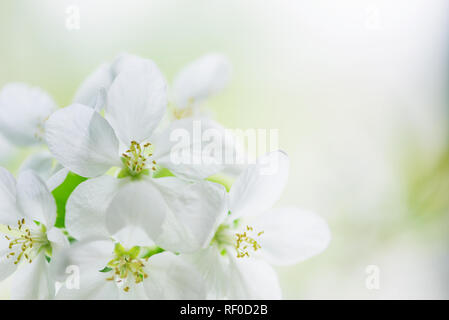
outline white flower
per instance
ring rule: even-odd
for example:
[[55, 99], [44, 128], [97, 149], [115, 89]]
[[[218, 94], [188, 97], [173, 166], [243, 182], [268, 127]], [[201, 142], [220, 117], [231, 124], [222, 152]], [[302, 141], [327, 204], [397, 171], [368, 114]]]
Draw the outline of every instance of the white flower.
[[42, 150], [45, 145], [44, 136], [44, 130], [45, 122], [48, 118], [57, 108], [55, 103], [51, 97], [45, 92], [39, 88], [34, 87], [21, 83], [10, 83], [5, 86], [0, 93], [0, 134], [3, 134], [11, 144], [17, 147], [33, 147], [32, 153], [21, 166], [20, 171], [32, 170], [40, 176], [45, 181], [52, 175], [61, 168], [50, 155], [47, 150]]
[[216, 94], [222, 90], [229, 82], [231, 74], [231, 65], [225, 56], [219, 54], [207, 54], [197, 59], [186, 66], [175, 76], [172, 89], [172, 96], [174, 105], [173, 114], [175, 119], [185, 118], [199, 113], [199, 108], [204, 101], [211, 96]]
[[14, 178], [6, 169], [0, 168], [0, 281], [14, 273], [11, 292], [12, 299], [44, 299], [53, 298], [54, 288], [49, 272], [49, 263], [46, 259], [56, 251], [68, 245], [67, 241], [61, 230], [54, 227], [56, 216], [56, 206], [53, 197], [42, 180], [36, 175], [30, 171], [22, 173], [16, 182]]
[[[330, 233], [326, 222], [314, 213], [291, 208], [270, 209], [278, 199], [287, 181], [289, 164], [287, 155], [282, 152], [272, 152], [258, 159], [258, 163], [250, 166], [240, 175], [232, 186], [229, 195], [229, 213], [221, 222], [208, 248], [193, 256], [206, 279], [212, 293], [210, 297], [236, 299], [278, 299], [282, 296], [276, 274], [270, 265], [284, 265], [295, 264], [321, 252], [326, 248], [330, 240]], [[267, 171], [277, 168], [274, 173]]]
[[[80, 104], [73, 104], [54, 113], [46, 123], [46, 138], [50, 150], [57, 160], [66, 168], [84, 177], [93, 177], [101, 175], [108, 171], [111, 167], [120, 167], [124, 169], [123, 173], [136, 177], [157, 170], [158, 166], [169, 169], [174, 175], [198, 179], [205, 178], [221, 170], [222, 164], [209, 162], [209, 165], [184, 163], [175, 163], [171, 161], [171, 151], [178, 141], [172, 141], [170, 135], [173, 130], [180, 128], [187, 130], [192, 138], [193, 126], [191, 120], [185, 119], [174, 122], [166, 130], [157, 135], [155, 130], [165, 113], [167, 101], [165, 80], [154, 63], [146, 61], [143, 68], [127, 67], [116, 76], [107, 93], [107, 101], [105, 109], [105, 119], [93, 108]], [[213, 121], [202, 121], [202, 129], [218, 126]], [[184, 147], [190, 150], [190, 144]]]
[[[108, 175], [82, 183], [74, 192], [67, 203], [66, 222], [68, 233], [80, 241], [56, 261], [64, 267], [68, 265], [77, 265], [80, 270], [81, 281], [79, 291], [63, 287], [57, 297], [63, 299], [111, 299], [122, 298], [179, 299], [201, 299], [206, 297], [201, 277], [194, 267], [179, 256], [169, 252], [160, 253], [160, 247], [177, 253], [195, 251], [204, 246], [210, 241], [218, 221], [225, 215], [225, 190], [211, 183], [201, 182], [190, 184], [171, 177], [158, 179], [170, 192], [164, 194], [154, 186], [151, 180], [142, 180], [126, 183]], [[176, 189], [168, 184], [176, 184]]]
[[[221, 91], [229, 82], [231, 75], [231, 65], [227, 58], [220, 54], [210, 53], [202, 56], [184, 67], [175, 77], [170, 95], [174, 105], [172, 112], [175, 119], [185, 118], [199, 114], [199, 108], [205, 100]], [[78, 103], [92, 107], [102, 105], [103, 101], [102, 92], [107, 92], [116, 78], [121, 72], [130, 70], [139, 71], [153, 68], [153, 63], [149, 60], [130, 54], [122, 54], [114, 59], [112, 63], [106, 63], [101, 65], [91, 74], [86, 79], [80, 86], [75, 95], [74, 99], [74, 103]]]
[[114, 59], [112, 63], [105, 63], [101, 65], [91, 74], [85, 79], [76, 92], [72, 103], [77, 103], [92, 107], [101, 107], [105, 103], [103, 94], [108, 91], [117, 76], [123, 71], [133, 71], [142, 72], [146, 70], [151, 72], [155, 67], [154, 62], [137, 56], [125, 53], [118, 56]]
[[[48, 186], [48, 180], [50, 179], [64, 168], [56, 161], [48, 150], [44, 151], [40, 151], [32, 154], [24, 160], [19, 169], [20, 172], [28, 171], [30, 170], [39, 175], [43, 180], [47, 182]], [[50, 191], [53, 190], [49, 187]]]
[[12, 143], [19, 146], [26, 146], [43, 144], [44, 129], [45, 121], [57, 108], [55, 103], [49, 95], [39, 88], [29, 86], [22, 83], [10, 83], [3, 87], [0, 93], [0, 132]]

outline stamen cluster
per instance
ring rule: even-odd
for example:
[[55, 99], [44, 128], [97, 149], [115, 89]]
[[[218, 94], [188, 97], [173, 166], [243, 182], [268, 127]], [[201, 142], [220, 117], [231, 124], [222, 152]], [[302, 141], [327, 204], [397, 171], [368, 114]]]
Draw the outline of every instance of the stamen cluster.
[[[142, 145], [136, 141], [132, 141], [129, 149], [124, 153], [122, 155], [125, 160], [125, 163], [131, 175], [137, 175], [143, 172], [147, 167], [147, 163], [149, 159], [152, 155], [151, 148], [151, 143], [146, 143]], [[152, 166], [151, 170], [155, 171], [156, 169], [155, 164], [156, 166], [156, 161], [152, 160]]]
[[148, 274], [144, 271], [145, 263], [149, 259], [147, 258], [143, 259], [138, 257], [138, 252], [141, 250], [137, 247], [136, 247], [126, 252], [124, 251], [122, 246], [118, 245], [116, 248], [116, 257], [108, 263], [107, 267], [111, 269], [112, 274], [113, 275], [105, 279], [108, 281], [114, 281], [120, 286], [122, 286], [125, 292], [129, 292], [130, 288], [128, 285], [128, 281], [133, 281], [137, 284], [141, 283], [144, 279], [148, 278]]
[[18, 220], [17, 227], [12, 227], [8, 225], [7, 226], [10, 236], [6, 235], [5, 234], [5, 238], [10, 242], [8, 247], [10, 251], [6, 256], [7, 259], [16, 258], [14, 264], [18, 264], [23, 258], [31, 264], [36, 252], [38, 252], [40, 248], [48, 242], [46, 238], [44, 233], [32, 231], [26, 224], [25, 218], [22, 219]]
[[[252, 249], [254, 252], [261, 248], [261, 247], [257, 241], [252, 237], [247, 234], [255, 233], [253, 227], [249, 226], [247, 226], [245, 231], [242, 233], [236, 233], [236, 237], [237, 237], [236, 241], [235, 248], [237, 252], [237, 258], [249, 257], [249, 254], [248, 249]], [[261, 231], [256, 234], [257, 237], [260, 237], [264, 232], [265, 231]]]

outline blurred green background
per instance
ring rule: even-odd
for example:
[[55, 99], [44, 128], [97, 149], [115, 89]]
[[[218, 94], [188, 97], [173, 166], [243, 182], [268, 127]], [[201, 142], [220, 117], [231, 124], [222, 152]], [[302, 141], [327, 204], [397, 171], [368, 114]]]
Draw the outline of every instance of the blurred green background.
[[[223, 92], [207, 102], [218, 120], [229, 128], [260, 128], [280, 130], [280, 145], [291, 157], [291, 172], [287, 189], [278, 205], [293, 205], [313, 210], [326, 218], [330, 225], [333, 237], [330, 247], [322, 254], [298, 265], [278, 269], [285, 297], [290, 299], [335, 298], [449, 298], [449, 238], [448, 234], [449, 186], [448, 94], [449, 2], [442, 0], [409, 0], [383, 1], [354, 0], [278, 1], [198, 0], [122, 1], [2, 0], [0, 4], [0, 87], [11, 81], [25, 82], [46, 89], [61, 107], [69, 105], [80, 82], [100, 64], [125, 51], [155, 60], [170, 82], [182, 66], [205, 53], [218, 52], [227, 55], [233, 66], [233, 80]], [[15, 172], [29, 150], [15, 150], [0, 138], [0, 164]], [[72, 4], [80, 9], [80, 30], [66, 29], [67, 9]], [[380, 271], [380, 289], [369, 290], [366, 286], [368, 265], [378, 266]], [[8, 298], [8, 280], [0, 284], [0, 298]]]

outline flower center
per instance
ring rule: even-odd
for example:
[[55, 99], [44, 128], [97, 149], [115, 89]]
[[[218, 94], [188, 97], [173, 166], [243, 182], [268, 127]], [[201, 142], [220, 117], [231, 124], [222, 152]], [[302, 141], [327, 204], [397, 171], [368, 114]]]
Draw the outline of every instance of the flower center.
[[247, 225], [243, 232], [239, 233], [234, 233], [229, 225], [220, 225], [211, 243], [216, 244], [221, 251], [222, 255], [226, 253], [226, 247], [232, 246], [236, 250], [237, 258], [250, 257], [249, 251], [251, 250], [255, 252], [261, 248], [260, 244], [258, 243], [256, 239], [263, 235], [264, 231], [256, 232], [253, 227]]
[[186, 106], [183, 108], [179, 108], [175, 106], [172, 107], [173, 117], [177, 120], [192, 117], [194, 113], [195, 100], [194, 98], [190, 98], [188, 101], [187, 106]]
[[41, 120], [37, 123], [36, 130], [34, 134], [35, 139], [39, 141], [43, 141], [45, 133], [45, 122], [48, 120], [49, 116], [47, 116], [47, 117]]
[[105, 280], [110, 281], [115, 281], [125, 292], [129, 292], [130, 288], [129, 283], [133, 282], [136, 284], [140, 283], [149, 276], [144, 270], [145, 264], [148, 258], [143, 259], [139, 258], [140, 248], [136, 246], [129, 250], [125, 250], [122, 245], [116, 244], [115, 251], [115, 256], [112, 260], [108, 262], [107, 267], [108, 271], [113, 272], [112, 276], [109, 277]]
[[[126, 152], [122, 154], [125, 164], [130, 174], [134, 176], [139, 174], [143, 172], [147, 168], [149, 159], [152, 155], [152, 147], [151, 143], [141, 144], [132, 140], [130, 148]], [[152, 160], [151, 165], [152, 165], [151, 170], [155, 171], [156, 169], [155, 164], [156, 166], [156, 161]]]
[[21, 260], [25, 260], [31, 263], [41, 249], [50, 244], [45, 233], [45, 228], [42, 224], [42, 230], [34, 230], [27, 226], [24, 218], [20, 220], [18, 220], [17, 227], [12, 227], [7, 224], [7, 235], [4, 237], [10, 242], [8, 247], [10, 251], [6, 256], [7, 259], [15, 259], [14, 264], [18, 264]]
[[248, 250], [253, 250], [254, 252], [261, 248], [260, 244], [253, 238], [260, 237], [265, 231], [255, 232], [252, 226], [246, 226], [246, 230], [242, 233], [236, 233], [237, 240], [236, 238], [235, 248], [237, 252], [237, 258], [249, 257], [249, 253]]
[[191, 117], [192, 115], [193, 117], [193, 109], [192, 107], [188, 107], [183, 109], [175, 108], [173, 110], [173, 114], [174, 118], [178, 120]]

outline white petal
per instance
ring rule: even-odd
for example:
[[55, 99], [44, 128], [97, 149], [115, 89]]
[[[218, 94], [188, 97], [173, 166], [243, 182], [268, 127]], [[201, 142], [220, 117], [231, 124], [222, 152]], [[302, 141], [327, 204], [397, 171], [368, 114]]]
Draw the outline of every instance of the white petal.
[[[117, 299], [119, 296], [119, 290], [115, 282], [105, 280], [110, 276], [108, 273], [100, 272], [106, 265], [113, 255], [113, 242], [109, 240], [97, 240], [99, 241], [79, 242], [55, 258], [57, 265], [53, 271], [57, 274], [62, 286], [56, 297], [58, 299]], [[75, 277], [79, 276], [79, 288], [77, 285]]]
[[167, 205], [160, 193], [151, 182], [143, 180], [144, 181], [131, 181], [121, 188], [114, 197], [106, 211], [106, 223], [109, 234], [113, 235], [120, 243], [126, 247], [138, 246], [149, 246], [154, 245], [153, 239], [159, 235], [168, 210], [169, 210]]
[[66, 227], [69, 234], [78, 240], [81, 240], [96, 236], [109, 237], [110, 234], [106, 227], [106, 219], [105, 221], [106, 210], [110, 204], [113, 198], [119, 189], [121, 181], [110, 176], [105, 176], [88, 180], [80, 184], [73, 192], [67, 202], [66, 209]]
[[68, 169], [64, 168], [62, 169], [61, 169], [52, 175], [47, 181], [47, 185], [49, 190], [52, 191], [61, 185], [65, 180], [70, 171]]
[[13, 258], [7, 258], [6, 255], [12, 251], [9, 248], [9, 241], [5, 239], [3, 233], [2, 235], [0, 231], [0, 282], [2, 281], [8, 277], [17, 269], [17, 265], [14, 264], [15, 259]]
[[11, 298], [23, 300], [37, 299], [41, 300], [46, 299], [52, 299], [54, 296], [54, 284], [49, 274], [48, 262], [46, 260], [45, 256], [42, 252], [34, 259], [32, 263], [23, 263], [14, 274], [12, 283], [11, 294]]
[[39, 221], [49, 228], [55, 224], [56, 218], [56, 204], [54, 198], [41, 178], [31, 171], [25, 171], [19, 175], [17, 183], [17, 203], [23, 213], [30, 219]]
[[259, 237], [258, 241], [262, 248], [259, 253], [270, 263], [276, 265], [287, 265], [294, 264], [307, 259], [323, 251], [328, 245], [330, 241], [331, 235], [326, 221], [314, 213], [293, 208], [281, 208], [271, 210], [258, 217], [254, 227], [258, 230], [263, 230], [264, 234]]
[[270, 300], [275, 299], [281, 299], [282, 296], [280, 286], [277, 275], [274, 269], [264, 261], [252, 258], [241, 258], [231, 257], [231, 262], [229, 266], [229, 286], [226, 298], [231, 299], [266, 299]]
[[220, 171], [224, 168], [226, 151], [233, 146], [228, 144], [229, 140], [225, 138], [226, 136], [225, 129], [216, 122], [210, 119], [202, 118], [190, 118], [173, 121], [168, 128], [159, 133], [154, 135], [150, 140], [154, 146], [154, 151], [153, 156], [159, 165], [168, 169], [177, 176], [196, 180], [206, 178]]
[[47, 232], [47, 238], [51, 243], [53, 250], [54, 248], [55, 247], [59, 247], [64, 248], [69, 246], [69, 242], [62, 229], [54, 227], [51, 227]]
[[42, 137], [45, 120], [56, 110], [56, 106], [52, 98], [46, 93], [40, 89], [35, 87], [31, 87], [22, 83], [10, 83], [4, 87], [0, 93], [0, 131], [13, 143], [19, 145], [30, 145], [38, 143], [42, 143]]
[[58, 161], [65, 167], [78, 174], [85, 177], [92, 177], [100, 175], [106, 172], [111, 166], [120, 166], [119, 147], [119, 143], [112, 128], [107, 121], [91, 108], [83, 105], [75, 104], [55, 112], [46, 123], [46, 138], [50, 150]]
[[257, 163], [253, 165], [249, 165], [247, 169], [239, 176], [232, 186], [230, 192], [230, 201], [231, 219], [237, 219], [243, 215], [248, 216], [255, 216], [271, 208], [280, 197], [283, 190], [288, 180], [289, 162], [288, 156], [282, 151], [275, 151], [258, 158]]
[[102, 64], [90, 75], [86, 79], [81, 85], [77, 91], [73, 102], [83, 104], [91, 107], [95, 107], [97, 111], [106, 105], [106, 100], [103, 100], [108, 97], [104, 95], [109, 89], [113, 81], [120, 72], [127, 70], [142, 70], [152, 67], [152, 62], [130, 54], [121, 54], [110, 64]]
[[106, 281], [107, 275], [93, 268], [87, 266], [80, 269], [80, 284], [79, 289], [70, 287], [68, 288], [66, 284], [62, 282], [62, 286], [55, 299], [62, 300], [117, 300], [119, 297], [119, 289], [114, 281]]
[[113, 79], [113, 75], [109, 64], [103, 64], [96, 69], [93, 73], [86, 78], [77, 91], [74, 98], [73, 102], [81, 104], [92, 107], [96, 105], [99, 95], [101, 95], [101, 90], [102, 88], [107, 90], [110, 86]]
[[142, 142], [149, 138], [154, 130], [161, 120], [165, 113], [167, 101], [166, 92], [166, 84], [162, 75], [154, 63], [152, 63], [152, 67], [142, 71], [132, 70], [127, 70], [120, 72], [113, 82], [108, 94], [108, 104], [106, 109], [107, 115], [122, 142], [129, 146], [130, 142], [134, 140], [138, 142]]
[[14, 178], [10, 172], [0, 166], [0, 224], [11, 224], [16, 223], [19, 215], [16, 204], [16, 182]]
[[42, 151], [31, 155], [23, 162], [19, 170], [20, 172], [24, 171], [31, 170], [38, 174], [44, 181], [48, 180], [55, 172], [62, 168], [61, 166], [56, 164], [55, 161], [50, 152], [46, 151]]
[[[113, 256], [114, 244], [112, 240], [108, 239], [94, 239], [87, 241], [83, 241], [77, 242], [68, 248], [54, 252], [52, 258], [50, 266], [51, 268], [51, 272], [55, 278], [61, 281], [67, 277], [68, 270], [72, 266], [76, 266], [77, 271], [89, 270], [91, 269], [97, 272], [104, 269]], [[102, 275], [106, 278], [105, 273], [102, 273]]]
[[221, 299], [227, 296], [229, 289], [230, 276], [229, 258], [220, 254], [220, 252], [215, 246], [210, 246], [207, 248], [190, 255], [188, 255], [188, 259], [194, 263], [197, 267], [205, 282], [207, 290], [207, 299]]
[[175, 252], [193, 252], [208, 245], [212, 238], [218, 226], [223, 220], [226, 215], [227, 211], [226, 191], [223, 186], [210, 182], [205, 181], [193, 183], [188, 183], [172, 177], [153, 179], [153, 181], [158, 187], [170, 210], [164, 223], [162, 234], [154, 241], [160, 246], [167, 250]]
[[182, 69], [175, 78], [173, 85], [173, 93], [175, 102], [178, 108], [186, 108], [192, 100], [196, 103], [199, 103], [210, 96], [219, 92], [228, 84], [231, 74], [231, 66], [227, 58], [222, 55], [216, 54], [207, 54], [194, 61]]
[[[114, 78], [122, 72], [128, 71], [135, 72], [142, 72], [151, 73], [155, 72], [155, 68], [157, 68], [154, 62], [148, 59], [145, 59], [138, 56], [126, 53], [123, 53], [116, 57], [111, 66], [111, 68]], [[162, 73], [159, 75], [163, 77]]]
[[130, 291], [126, 292], [122, 289], [119, 290], [119, 298], [117, 299], [124, 300], [148, 300], [143, 283], [136, 284], [133, 282], [129, 282], [129, 290]]
[[14, 156], [14, 155], [18, 148], [13, 146], [4, 136], [0, 134], [0, 163], [5, 164], [5, 163], [9, 163]]
[[177, 256], [168, 252], [164, 252], [150, 257], [146, 265], [146, 269], [149, 276], [143, 282], [145, 290], [149, 299], [164, 299], [183, 300], [187, 299], [192, 300], [201, 299], [205, 299], [205, 289], [200, 275], [196, 269], [190, 264], [183, 260], [181, 256]]

